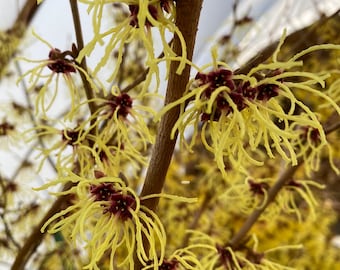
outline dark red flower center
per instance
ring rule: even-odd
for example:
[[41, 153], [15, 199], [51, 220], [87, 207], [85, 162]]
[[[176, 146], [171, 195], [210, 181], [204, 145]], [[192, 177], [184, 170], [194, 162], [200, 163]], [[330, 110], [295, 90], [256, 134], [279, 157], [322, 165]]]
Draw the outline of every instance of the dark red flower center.
[[160, 270], [176, 270], [178, 266], [179, 262], [175, 259], [171, 259], [173, 260], [164, 260], [162, 264], [159, 267]]
[[264, 182], [257, 182], [259, 183], [252, 181], [254, 180], [249, 180], [248, 182], [250, 190], [253, 194], [264, 195], [264, 192], [269, 189], [269, 187], [268, 183]]
[[79, 131], [71, 130], [62, 130], [62, 140], [65, 142], [67, 142], [67, 144], [72, 146], [73, 145], [75, 144], [79, 137]]
[[114, 99], [106, 103], [111, 107], [111, 111], [110, 114], [113, 114], [117, 109], [117, 116], [120, 117], [126, 118], [129, 113], [129, 112], [132, 107], [133, 101], [131, 97], [128, 94], [124, 93], [120, 95], [113, 98]]
[[50, 69], [54, 72], [58, 73], [62, 73], [66, 74], [76, 72], [76, 70], [74, 66], [73, 65], [71, 60], [65, 58], [66, 55], [56, 48], [53, 48], [49, 53], [49, 57], [50, 63], [47, 65], [49, 69]]
[[[139, 10], [139, 6], [137, 5], [129, 5], [130, 17], [130, 25], [133, 27], [139, 28], [138, 16]], [[156, 6], [152, 5], [148, 5], [148, 10], [151, 15], [153, 19], [157, 20], [158, 16], [158, 11]], [[145, 25], [148, 29], [149, 28], [153, 26], [151, 22], [147, 19], [146, 18]]]
[[256, 97], [258, 100], [262, 100], [267, 101], [273, 97], [278, 96], [279, 87], [277, 85], [269, 84], [263, 84], [265, 85], [260, 85], [258, 88], [258, 92]]
[[104, 211], [105, 212], [109, 212], [117, 216], [122, 220], [125, 221], [132, 218], [132, 215], [129, 210], [131, 209], [135, 209], [136, 205], [136, 203], [135, 198], [131, 195], [127, 194], [115, 193], [110, 196], [109, 200], [110, 204]]
[[9, 130], [10, 131], [13, 131], [15, 129], [14, 125], [11, 124], [7, 122], [3, 122], [5, 123], [1, 123], [0, 126], [0, 136], [4, 136], [8, 135]]
[[98, 185], [94, 185], [90, 187], [90, 192], [92, 196], [94, 196], [95, 201], [108, 201], [113, 194], [117, 192], [116, 191], [113, 186], [112, 183], [102, 183]]
[[306, 127], [302, 127], [302, 132], [300, 136], [300, 139], [305, 143], [308, 139], [313, 143], [311, 144], [316, 145], [320, 144], [321, 141], [319, 129], [308, 126], [304, 126]]

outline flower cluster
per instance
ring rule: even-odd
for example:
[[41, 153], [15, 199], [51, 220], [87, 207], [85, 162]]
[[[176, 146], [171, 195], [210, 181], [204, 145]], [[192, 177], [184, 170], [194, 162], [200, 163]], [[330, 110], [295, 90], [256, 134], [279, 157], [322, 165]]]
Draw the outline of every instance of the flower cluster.
[[[55, 233], [69, 229], [71, 230], [71, 238], [75, 241], [83, 241], [90, 256], [90, 260], [85, 269], [97, 269], [97, 264], [106, 252], [110, 252], [110, 270], [116, 265], [120, 267], [129, 266], [129, 269], [133, 269], [134, 263], [134, 255], [136, 254], [141, 263], [145, 266], [150, 259], [155, 265], [154, 269], [158, 269], [157, 266], [163, 262], [165, 249], [166, 235], [163, 227], [157, 215], [145, 207], [140, 204], [141, 200], [131, 188], [127, 187], [123, 180], [117, 177], [111, 177], [105, 176], [100, 172], [96, 172], [95, 176], [100, 178], [88, 179], [79, 176], [69, 171], [69, 175], [50, 182], [39, 189], [44, 189], [55, 184], [62, 183], [73, 182], [73, 187], [66, 191], [57, 193], [57, 195], [71, 195], [75, 198], [75, 203], [71, 205], [66, 209], [56, 214], [47, 221], [40, 231], [44, 232], [48, 228], [48, 233]], [[116, 256], [117, 253], [124, 256], [119, 256], [118, 262]]]
[[[278, 195], [274, 201], [269, 205], [261, 216], [261, 220], [271, 220], [276, 216], [285, 213], [288, 215], [295, 215], [298, 220], [302, 221], [304, 217], [311, 217], [312, 219], [316, 217], [315, 210], [318, 206], [318, 202], [313, 194], [312, 188], [322, 190], [324, 186], [314, 181], [306, 180], [300, 180], [290, 179], [284, 186], [283, 190]], [[248, 178], [244, 183], [235, 183], [231, 186], [219, 197], [219, 201], [223, 204], [228, 211], [247, 215], [256, 209], [261, 209], [264, 205], [268, 203], [268, 191], [274, 184], [274, 178], [260, 179], [252, 179]], [[302, 208], [301, 205], [305, 205]]]
[[219, 243], [219, 241], [208, 235], [197, 231], [191, 231], [192, 237], [192, 244], [189, 246], [193, 249], [199, 249], [202, 254], [201, 262], [204, 269], [208, 269], [210, 270], [217, 269], [222, 270], [226, 269], [231, 270], [254, 269], [264, 270], [269, 269], [291, 270], [292, 268], [276, 263], [267, 258], [268, 254], [279, 249], [284, 251], [286, 249], [290, 250], [297, 249], [301, 249], [302, 245], [289, 246], [270, 249], [263, 252], [257, 251], [257, 247], [258, 241], [255, 235], [252, 236], [253, 246], [244, 245], [234, 248], [229, 245], [223, 245]]
[[320, 167], [320, 162], [324, 153], [324, 148], [328, 149], [328, 156], [329, 162], [333, 170], [337, 173], [339, 173], [339, 170], [333, 161], [333, 150], [330, 144], [326, 142], [321, 139], [321, 135], [319, 130], [313, 127], [309, 126], [300, 126], [292, 124], [291, 128], [300, 136], [295, 139], [292, 143], [297, 150], [299, 148], [298, 157], [303, 159], [306, 165], [305, 170], [307, 175], [310, 176], [312, 171], [318, 171]]
[[84, 170], [84, 163], [90, 163], [90, 153], [84, 146], [88, 145], [89, 141], [87, 137], [87, 134], [81, 126], [77, 126], [72, 128], [63, 125], [56, 127], [45, 125], [37, 125], [36, 127], [25, 130], [24, 136], [27, 143], [35, 140], [38, 138], [43, 142], [48, 142], [50, 147], [35, 147], [40, 153], [38, 157], [41, 157], [40, 163], [38, 167], [39, 172], [43, 166], [45, 161], [52, 156], [55, 156], [55, 165], [60, 168], [64, 167], [71, 168], [76, 161]]
[[[156, 79], [159, 84], [158, 77], [159, 72], [158, 67], [158, 62], [165, 61], [168, 67], [171, 60], [176, 60], [180, 62], [177, 73], [181, 73], [185, 66], [186, 62], [186, 45], [182, 34], [175, 24], [176, 7], [174, 1], [170, 0], [154, 1], [141, 1], [137, 0], [129, 1], [119, 1], [128, 9], [125, 19], [117, 25], [108, 29], [102, 29], [101, 21], [102, 19], [103, 7], [107, 4], [117, 2], [112, 0], [104, 1], [97, 1], [80, 0], [84, 3], [88, 5], [88, 10], [93, 12], [93, 17], [94, 37], [85, 47], [80, 53], [76, 60], [80, 61], [85, 56], [90, 54], [94, 49], [97, 44], [101, 44], [105, 37], [111, 39], [106, 43], [105, 51], [103, 56], [94, 69], [94, 74], [97, 74], [101, 68], [105, 66], [110, 58], [111, 51], [116, 51], [116, 60], [115, 67], [108, 81], [114, 81], [120, 68], [125, 50], [125, 45], [137, 41], [142, 43], [147, 52], [147, 58], [144, 62], [148, 64], [149, 71], [146, 78], [146, 85], [149, 86], [154, 74], [156, 74]], [[180, 57], [176, 55], [166, 39], [165, 36], [166, 31], [176, 34], [181, 39], [182, 53]], [[158, 31], [161, 38], [162, 45], [162, 49], [164, 56], [157, 59], [155, 53], [153, 31], [149, 28], [153, 28]]]
[[[206, 121], [211, 120], [217, 122], [222, 115], [227, 115], [233, 112], [233, 104], [235, 104], [238, 111], [241, 111], [248, 107], [247, 100], [251, 102], [256, 100], [267, 101], [279, 95], [279, 87], [274, 84], [262, 84], [258, 86], [251, 87], [249, 82], [237, 81], [233, 80], [233, 71], [222, 68], [206, 73], [208, 74], [199, 72], [194, 79], [197, 81], [199, 87], [203, 86], [207, 87], [202, 94], [202, 99], [209, 100], [214, 93], [216, 89], [223, 86], [227, 88], [223, 91], [219, 91], [212, 107], [212, 113], [210, 114], [203, 112], [201, 116], [201, 121]], [[230, 103], [227, 101], [229, 100], [233, 101]], [[274, 73], [280, 73], [278, 71]]]
[[141, 100], [144, 96], [138, 96], [134, 99], [127, 93], [122, 93], [118, 91], [105, 98], [97, 98], [98, 107], [97, 111], [86, 121], [86, 125], [91, 126], [91, 120], [95, 123], [95, 135], [88, 133], [87, 137], [93, 144], [90, 150], [99, 169], [111, 175], [118, 175], [127, 161], [131, 167], [139, 168], [141, 164], [146, 164], [146, 160], [143, 154], [154, 141], [154, 137], [150, 132], [146, 122], [146, 119], [154, 114], [153, 110], [141, 104]]
[[[340, 108], [327, 95], [315, 89], [318, 84], [324, 87], [327, 75], [316, 75], [310, 72], [298, 71], [290, 71], [290, 69], [301, 67], [303, 62], [297, 60], [310, 51], [319, 49], [319, 47], [309, 49], [298, 54], [286, 62], [277, 62], [277, 55], [280, 45], [273, 57], [273, 63], [262, 64], [252, 69], [246, 74], [240, 74], [233, 72], [225, 63], [214, 61], [213, 70], [208, 72], [199, 71], [195, 78], [188, 84], [185, 96], [167, 106], [160, 112], [160, 116], [175, 106], [180, 106], [181, 114], [172, 131], [172, 137], [178, 130], [183, 145], [191, 149], [195, 142], [196, 138], [200, 133], [202, 142], [206, 148], [214, 154], [217, 165], [225, 178], [228, 162], [233, 169], [247, 174], [246, 165], [261, 166], [267, 157], [272, 158], [279, 156], [287, 163], [294, 165], [298, 164], [298, 158], [304, 154], [306, 147], [296, 147], [298, 143], [303, 144], [302, 136], [295, 131], [295, 126], [309, 126], [318, 137], [317, 153], [327, 144], [326, 135], [316, 113], [314, 112], [294, 95], [294, 90], [301, 90], [322, 98], [340, 113]], [[188, 143], [184, 132], [192, 124], [194, 128], [193, 135]], [[311, 162], [307, 162], [307, 169], [311, 167]], [[286, 108], [283, 104], [290, 104]]]
[[[132, 166], [137, 170], [130, 170], [132, 174], [140, 168], [141, 164], [146, 164], [146, 158], [142, 153], [147, 150], [150, 144], [152, 144], [154, 139], [147, 126], [145, 119], [154, 113], [152, 109], [140, 104], [138, 97], [133, 99], [128, 93], [118, 93], [104, 98], [97, 98], [91, 101], [92, 103], [97, 102], [97, 110], [88, 118], [80, 118], [76, 121], [67, 124], [61, 121], [56, 124], [56, 127], [44, 124], [25, 131], [27, 142], [35, 140], [37, 137], [42, 140], [49, 142], [50, 147], [38, 148], [41, 153], [42, 158], [39, 169], [43, 166], [44, 162], [51, 154], [56, 156], [56, 165], [59, 167], [65, 167], [70, 168], [76, 164], [80, 167], [83, 175], [96, 168], [110, 175], [117, 175], [122, 171], [125, 166]], [[74, 112], [78, 112], [82, 105], [81, 103]]]

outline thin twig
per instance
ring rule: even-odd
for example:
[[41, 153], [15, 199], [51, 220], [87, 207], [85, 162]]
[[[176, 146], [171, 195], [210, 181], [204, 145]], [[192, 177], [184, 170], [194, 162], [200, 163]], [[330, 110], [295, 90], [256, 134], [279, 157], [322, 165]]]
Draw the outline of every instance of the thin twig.
[[[19, 251], [11, 268], [11, 270], [23, 270], [27, 262], [32, 255], [40, 244], [43, 239], [44, 235], [40, 230], [40, 229], [46, 222], [49, 218], [59, 211], [63, 209], [66, 204], [68, 196], [60, 196], [53, 204], [48, 211], [44, 216], [37, 226], [36, 225], [29, 237], [26, 240], [24, 244]], [[72, 182], [65, 185], [64, 190], [68, 190], [72, 186]]]
[[0, 218], [2, 219], [4, 227], [5, 233], [7, 237], [13, 244], [16, 248], [18, 250], [20, 249], [20, 245], [15, 239], [9, 227], [7, 220], [5, 216], [5, 212], [1, 213], [0, 214]]
[[5, 183], [6, 179], [5, 181], [0, 175], [0, 184], [2, 191], [2, 199], [0, 203], [0, 208], [4, 209], [2, 210], [0, 214], [0, 218], [2, 219], [5, 232], [5, 233], [7, 237], [14, 245], [18, 250], [20, 249], [20, 245], [15, 239], [11, 231], [6, 218], [5, 216], [7, 212], [7, 199], [8, 199], [6, 187]]
[[38, 10], [43, 4], [44, 3], [39, 4], [38, 6], [37, 1], [38, 0], [27, 0], [25, 4], [19, 14], [14, 24], [15, 25], [19, 23], [21, 23], [25, 25], [27, 27], [31, 22]]
[[252, 227], [256, 222], [261, 215], [271, 203], [275, 200], [276, 196], [288, 180], [292, 178], [297, 169], [301, 166], [302, 162], [299, 162], [297, 166], [291, 167], [293, 166], [289, 166], [279, 178], [275, 184], [270, 188], [268, 192], [268, 196], [265, 204], [260, 208], [253, 211], [247, 219], [241, 228], [234, 236], [231, 240], [229, 244], [233, 248], [237, 249], [237, 247], [248, 233]]
[[36, 148], [38, 146], [39, 142], [37, 142], [29, 148], [25, 155], [20, 164], [14, 172], [11, 177], [10, 176], [11, 181], [15, 181], [15, 180], [19, 174], [22, 169], [26, 167], [25, 166], [30, 162], [28, 160], [30, 156]]
[[[77, 50], [80, 51], [84, 48], [84, 43], [83, 39], [82, 30], [79, 13], [78, 4], [77, 0], [70, 0], [70, 5], [71, 7], [73, 20], [74, 24], [77, 43]], [[89, 81], [87, 79], [85, 75], [81, 72], [79, 72], [82, 80], [86, 95], [87, 99], [89, 100], [88, 104], [90, 111], [92, 115], [96, 112], [96, 107], [94, 102], [92, 102], [92, 101], [94, 97], [94, 93]], [[86, 57], [84, 56], [79, 65], [86, 72], [87, 72], [87, 68]], [[93, 125], [96, 120], [97, 119], [92, 119], [91, 122], [91, 126], [94, 126]]]
[[[252, 227], [257, 221], [261, 215], [266, 209], [275, 199], [277, 195], [289, 179], [291, 179], [299, 167], [304, 163], [304, 159], [299, 159], [297, 165], [293, 167], [294, 166], [289, 166], [282, 174], [274, 185], [269, 189], [266, 203], [260, 208], [253, 211], [247, 219], [241, 228], [234, 236], [229, 243], [230, 246], [236, 249], [237, 247], [242, 241], [248, 233]], [[340, 128], [340, 124], [339, 122], [333, 125], [324, 127], [325, 134], [327, 135], [336, 130]]]

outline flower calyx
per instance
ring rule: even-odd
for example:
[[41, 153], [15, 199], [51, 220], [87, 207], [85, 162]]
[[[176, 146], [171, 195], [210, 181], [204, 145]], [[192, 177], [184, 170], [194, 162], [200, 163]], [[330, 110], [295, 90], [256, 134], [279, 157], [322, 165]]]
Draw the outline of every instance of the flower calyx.
[[110, 115], [113, 115], [116, 111], [118, 117], [126, 118], [128, 115], [131, 108], [132, 108], [133, 102], [132, 98], [126, 93], [122, 93], [121, 95], [115, 96], [109, 101], [105, 104], [108, 105], [110, 107], [109, 112]]
[[119, 218], [120, 220], [125, 221], [132, 218], [132, 213], [131, 215], [130, 210], [136, 210], [136, 201], [135, 197], [129, 194], [125, 194], [120, 190], [115, 187], [112, 183], [103, 182], [98, 185], [92, 185], [90, 188], [90, 193], [95, 201], [103, 201], [103, 214], [109, 213]]
[[[67, 51], [62, 52], [62, 51], [56, 48], [51, 49], [48, 56], [49, 60], [47, 67], [51, 70], [56, 73], [61, 73], [65, 74], [74, 73], [76, 72], [76, 68], [74, 66], [74, 58], [76, 57], [77, 51], [73, 45], [72, 50], [72, 52], [67, 50]], [[68, 59], [67, 56], [71, 56], [72, 58], [73, 59]]]

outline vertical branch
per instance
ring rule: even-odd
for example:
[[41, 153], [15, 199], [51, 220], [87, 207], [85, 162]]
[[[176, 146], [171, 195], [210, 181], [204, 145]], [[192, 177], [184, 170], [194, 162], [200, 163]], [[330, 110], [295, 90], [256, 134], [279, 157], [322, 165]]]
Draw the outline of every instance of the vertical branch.
[[[173, 153], [177, 137], [177, 134], [173, 140], [170, 139], [171, 131], [179, 116], [180, 110], [178, 106], [177, 106], [166, 113], [162, 118], [159, 125], [158, 132], [152, 154], [144, 185], [141, 194], [141, 196], [152, 194], [160, 193], [163, 187], [168, 169]], [[176, 10], [176, 24], [185, 39], [187, 50], [188, 59], [191, 60], [193, 53], [199, 17], [203, 0], [183, 0], [177, 1]], [[187, 65], [181, 75], [175, 74], [179, 63], [174, 61], [170, 66], [169, 80], [166, 93], [165, 104], [173, 102], [180, 98], [184, 92], [189, 79], [190, 71], [190, 66]], [[141, 202], [151, 210], [155, 210], [158, 203], [158, 197]], [[182, 49], [179, 38], [175, 35], [174, 40], [173, 49], [176, 54], [180, 56]]]

